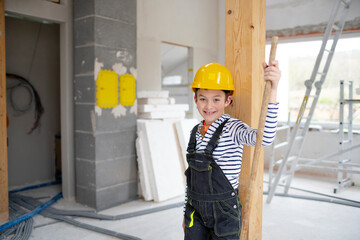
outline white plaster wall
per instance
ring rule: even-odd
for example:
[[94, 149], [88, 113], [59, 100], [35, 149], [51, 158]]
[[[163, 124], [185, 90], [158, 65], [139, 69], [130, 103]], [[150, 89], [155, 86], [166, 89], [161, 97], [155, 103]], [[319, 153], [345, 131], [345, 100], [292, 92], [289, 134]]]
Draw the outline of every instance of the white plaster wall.
[[178, 1], [158, 0], [147, 1], [145, 0], [137, 0], [137, 66], [138, 72], [137, 87], [138, 91], [147, 90], [161, 90], [161, 54], [160, 43], [164, 41], [187, 46], [193, 48], [194, 72], [203, 65], [210, 62], [217, 61], [218, 23], [218, 0], [199, 0], [195, 1], [189, 0]]
[[177, 67], [173, 69], [166, 74], [168, 76], [175, 76], [177, 75], [182, 77], [182, 81], [184, 81], [188, 82], [187, 77], [188, 79], [187, 69], [188, 71], [188, 63], [185, 61], [181, 63]]
[[[325, 156], [329, 154], [337, 152], [339, 148], [339, 137], [338, 133], [326, 132], [322, 132], [324, 131], [318, 132], [314, 131], [308, 133], [304, 147], [304, 157], [312, 158], [317, 158]], [[351, 151], [351, 156], [352, 162], [360, 165], [360, 148]], [[360, 134], [353, 134], [353, 145], [356, 145], [360, 143]], [[353, 180], [355, 181], [355, 185], [360, 185], [360, 174], [353, 174]], [[339, 157], [333, 157], [331, 160], [337, 161]], [[327, 172], [328, 176], [335, 175], [337, 174], [331, 174]], [[344, 145], [345, 148], [349, 145]], [[345, 140], [347, 137], [345, 134]], [[320, 172], [316, 171], [318, 174]]]

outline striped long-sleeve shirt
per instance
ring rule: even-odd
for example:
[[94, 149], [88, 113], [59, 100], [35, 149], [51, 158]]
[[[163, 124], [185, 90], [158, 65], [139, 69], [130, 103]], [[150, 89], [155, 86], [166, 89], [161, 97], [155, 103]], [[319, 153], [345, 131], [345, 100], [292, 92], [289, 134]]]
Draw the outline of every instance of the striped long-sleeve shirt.
[[[199, 129], [196, 134], [196, 151], [200, 152], [204, 151], [211, 137], [219, 125], [227, 119], [229, 119], [224, 127], [217, 146], [213, 152], [213, 156], [216, 162], [222, 170], [235, 190], [239, 184], [238, 180], [241, 169], [243, 149], [243, 145], [255, 146], [257, 130], [251, 128], [246, 124], [239, 120], [231, 117], [224, 113], [219, 119], [212, 123], [202, 139]], [[264, 130], [263, 141], [262, 146], [270, 145], [273, 141], [276, 134], [278, 111], [278, 104], [269, 104], [266, 119]]]

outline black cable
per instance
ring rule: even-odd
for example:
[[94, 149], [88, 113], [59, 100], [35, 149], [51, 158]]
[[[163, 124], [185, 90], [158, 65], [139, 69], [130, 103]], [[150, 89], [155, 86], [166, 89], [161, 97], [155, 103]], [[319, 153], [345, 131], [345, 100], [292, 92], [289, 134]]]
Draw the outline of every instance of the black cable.
[[[7, 89], [11, 91], [10, 92], [9, 97], [11, 106], [15, 111], [20, 113], [19, 115], [23, 114], [29, 110], [31, 109], [32, 103], [34, 99], [33, 95], [32, 90], [29, 85], [22, 82], [20, 82], [20, 83], [12, 87], [8, 87]], [[21, 108], [15, 104], [15, 102], [14, 91], [21, 87], [27, 90], [30, 96], [29, 103], [28, 101], [27, 105]]]
[[30, 78], [34, 62], [36, 53], [38, 48], [40, 37], [43, 23], [39, 23], [39, 27], [36, 39], [36, 43], [35, 44], [34, 49], [31, 60], [28, 76], [28, 78]]
[[[6, 73], [6, 77], [7, 77], [20, 81], [20, 84], [16, 86], [27, 86], [31, 89], [35, 102], [35, 121], [32, 128], [28, 133], [29, 134], [30, 134], [39, 126], [40, 122], [40, 120], [44, 112], [44, 109], [40, 99], [40, 97], [38, 93], [32, 84], [26, 79], [18, 75], [9, 73]], [[16, 110], [16, 107], [13, 106], [14, 110]]]

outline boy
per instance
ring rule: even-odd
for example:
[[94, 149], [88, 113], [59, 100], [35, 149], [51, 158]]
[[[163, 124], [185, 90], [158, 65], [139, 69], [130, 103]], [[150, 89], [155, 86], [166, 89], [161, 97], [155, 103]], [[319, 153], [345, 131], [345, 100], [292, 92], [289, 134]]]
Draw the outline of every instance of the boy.
[[[243, 145], [255, 146], [256, 138], [256, 130], [251, 128], [241, 121], [223, 113], [225, 108], [231, 104], [234, 87], [231, 74], [226, 67], [216, 63], [211, 63], [201, 67], [196, 74], [191, 88], [195, 94], [194, 99], [200, 115], [205, 119], [192, 130], [188, 147], [187, 159], [189, 166], [185, 173], [187, 180], [186, 204], [183, 225], [185, 233], [185, 240], [228, 239], [239, 239], [241, 227], [241, 205], [238, 195], [238, 178], [241, 168]], [[272, 84], [264, 132], [263, 145], [270, 145], [275, 137], [277, 121], [277, 104], [276, 100], [278, 83], [280, 79], [281, 73], [278, 67], [278, 62], [274, 61], [268, 66], [263, 62], [264, 80], [270, 80]]]

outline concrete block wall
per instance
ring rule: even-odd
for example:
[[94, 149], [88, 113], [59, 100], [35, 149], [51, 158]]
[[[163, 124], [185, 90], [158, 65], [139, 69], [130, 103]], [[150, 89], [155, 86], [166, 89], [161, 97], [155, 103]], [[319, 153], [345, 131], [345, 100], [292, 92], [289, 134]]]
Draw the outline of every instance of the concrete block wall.
[[135, 106], [129, 107], [119, 106], [107, 109], [96, 106], [96, 81], [99, 70], [113, 70], [120, 75], [126, 73], [136, 74], [136, 1], [132, 0], [74, 0], [74, 90], [75, 112], [75, 142], [76, 198], [78, 202], [97, 209], [104, 209], [136, 198], [137, 192], [137, 173], [135, 145], [136, 133], [136, 115]]

